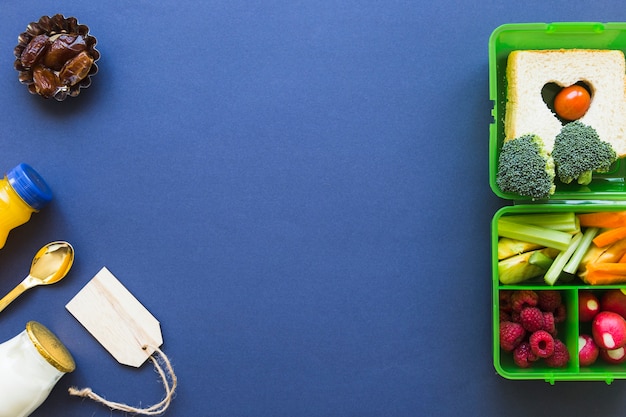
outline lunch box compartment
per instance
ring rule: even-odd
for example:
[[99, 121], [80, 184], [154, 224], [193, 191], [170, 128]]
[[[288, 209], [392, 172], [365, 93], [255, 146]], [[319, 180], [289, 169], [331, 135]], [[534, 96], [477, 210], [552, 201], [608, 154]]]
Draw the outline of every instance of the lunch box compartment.
[[[490, 185], [495, 194], [502, 198], [513, 200], [521, 199], [517, 195], [505, 193], [496, 185], [496, 176], [499, 154], [504, 138], [504, 124], [507, 88], [506, 74], [507, 60], [510, 53], [515, 50], [558, 49], [612, 49], [626, 51], [626, 23], [599, 23], [589, 22], [565, 23], [530, 23], [506, 24], [494, 29], [489, 40], [489, 82], [490, 98], [493, 102], [492, 116], [494, 121], [490, 126], [489, 167], [490, 171]], [[603, 174], [595, 173], [593, 181], [587, 185], [557, 183], [556, 192], [551, 196], [550, 200], [583, 199], [626, 200], [626, 164], [620, 160], [615, 163], [608, 172]]]

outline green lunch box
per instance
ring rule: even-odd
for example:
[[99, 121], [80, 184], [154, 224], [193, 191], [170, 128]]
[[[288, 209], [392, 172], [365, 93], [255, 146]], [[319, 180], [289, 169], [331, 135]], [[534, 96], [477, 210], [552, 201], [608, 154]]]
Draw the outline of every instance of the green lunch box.
[[[496, 178], [499, 154], [504, 138], [504, 120], [506, 101], [506, 67], [508, 54], [515, 50], [552, 49], [616, 49], [626, 52], [626, 23], [560, 22], [556, 23], [536, 23], [506, 24], [494, 29], [489, 40], [489, 84], [490, 98], [493, 102], [493, 121], [490, 126], [489, 159], [490, 186], [498, 197], [511, 201], [510, 205], [499, 209], [493, 219], [491, 227], [492, 245], [492, 260], [493, 354], [494, 366], [498, 374], [507, 379], [520, 380], [543, 380], [552, 384], [558, 381], [603, 381], [609, 384], [616, 379], [626, 379], [626, 362], [621, 364], [608, 364], [599, 358], [592, 366], [581, 366], [578, 359], [578, 339], [580, 334], [590, 334], [590, 324], [578, 321], [578, 302], [580, 292], [590, 290], [599, 296], [609, 289], [617, 288], [626, 290], [626, 283], [621, 285], [586, 285], [582, 281], [560, 282], [550, 286], [537, 279], [514, 285], [504, 285], [499, 282], [497, 249], [498, 237], [497, 223], [499, 219], [511, 215], [542, 213], [571, 212], [626, 211], [626, 160], [618, 160], [608, 172], [602, 174], [594, 173], [592, 182], [587, 185], [569, 184], [558, 184], [555, 192], [548, 200], [536, 201], [503, 192], [497, 187]], [[560, 292], [566, 311], [566, 319], [557, 325], [557, 337], [566, 344], [570, 357], [567, 367], [551, 368], [539, 361], [528, 368], [521, 368], [514, 363], [512, 354], [501, 349], [499, 340], [500, 304], [500, 295], [509, 290], [556, 290]]]

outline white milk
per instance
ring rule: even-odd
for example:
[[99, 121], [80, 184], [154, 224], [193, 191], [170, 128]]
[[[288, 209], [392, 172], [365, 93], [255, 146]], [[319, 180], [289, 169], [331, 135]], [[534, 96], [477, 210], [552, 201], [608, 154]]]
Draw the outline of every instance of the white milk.
[[58, 380], [66, 373], [75, 369], [73, 360], [65, 348], [48, 329], [36, 322], [28, 322], [26, 330], [0, 345], [0, 417], [26, 417], [41, 405], [48, 396]]

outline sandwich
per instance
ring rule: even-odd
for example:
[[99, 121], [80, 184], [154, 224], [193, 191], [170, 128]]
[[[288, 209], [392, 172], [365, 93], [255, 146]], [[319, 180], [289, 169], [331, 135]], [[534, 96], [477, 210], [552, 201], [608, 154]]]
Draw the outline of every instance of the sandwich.
[[626, 63], [624, 53], [619, 50], [601, 50], [563, 49], [561, 50], [517, 50], [510, 53], [507, 65], [507, 99], [505, 115], [505, 141], [529, 134], [534, 134], [541, 138], [547, 151], [552, 152], [555, 139], [563, 127], [563, 123], [544, 101], [541, 93], [544, 86], [553, 83], [562, 87], [567, 87], [583, 81], [591, 90], [591, 104], [586, 114], [579, 119], [580, 122], [595, 129], [602, 141], [610, 142], [618, 157], [626, 156]]

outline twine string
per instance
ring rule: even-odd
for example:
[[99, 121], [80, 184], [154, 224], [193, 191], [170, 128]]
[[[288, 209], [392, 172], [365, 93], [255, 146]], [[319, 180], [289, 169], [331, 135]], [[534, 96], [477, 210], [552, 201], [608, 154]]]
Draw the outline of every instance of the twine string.
[[[91, 388], [87, 388], [79, 389], [75, 387], [70, 387], [68, 391], [70, 395], [91, 399], [108, 407], [113, 410], [123, 411], [135, 414], [148, 415], [160, 415], [166, 411], [174, 397], [177, 384], [177, 379], [170, 361], [168, 357], [157, 347], [150, 347], [154, 349], [154, 353], [149, 358], [152, 362], [162, 381], [165, 389], [165, 397], [158, 403], [146, 408], [140, 408], [117, 402], [107, 400], [94, 392]], [[164, 366], [159, 362], [163, 362]]]

